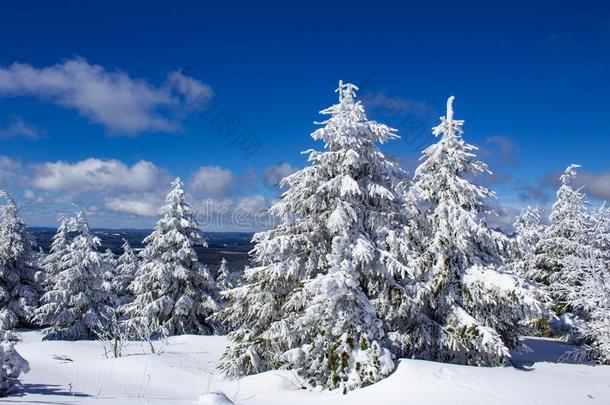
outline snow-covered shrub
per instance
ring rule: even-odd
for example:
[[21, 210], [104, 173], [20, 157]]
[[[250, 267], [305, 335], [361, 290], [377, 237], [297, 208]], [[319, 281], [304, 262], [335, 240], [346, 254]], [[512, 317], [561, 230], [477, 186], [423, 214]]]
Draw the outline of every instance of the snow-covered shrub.
[[411, 299], [400, 305], [404, 324], [390, 333], [399, 354], [456, 363], [488, 366], [507, 364], [510, 358], [509, 349], [520, 346], [519, 335], [527, 322], [532, 322], [545, 314], [545, 308], [536, 298], [536, 287], [512, 274], [499, 271], [503, 264], [499, 249], [505, 241], [497, 241], [498, 234], [490, 230], [479, 216], [488, 209], [484, 200], [494, 196], [493, 192], [470, 181], [472, 176], [488, 171], [487, 166], [475, 157], [476, 147], [466, 143], [462, 137], [462, 121], [453, 118], [453, 96], [447, 102], [447, 113], [433, 132], [435, 136], [440, 136], [439, 142], [425, 149], [421, 164], [416, 171], [411, 193], [422, 208], [426, 224], [422, 232], [424, 236], [420, 255], [409, 264], [413, 267], [413, 276], [402, 281]]
[[25, 373], [29, 371], [29, 364], [14, 348], [15, 342], [11, 332], [0, 330], [0, 397], [7, 396], [12, 388], [18, 383], [18, 378], [21, 373]]
[[53, 285], [41, 299], [41, 305], [36, 312], [35, 319], [41, 324], [48, 327], [43, 330], [43, 339], [54, 340], [67, 340], [90, 339], [95, 338], [99, 330], [104, 328], [112, 314], [112, 309], [109, 305], [109, 292], [104, 283], [102, 271], [102, 262], [100, 256], [96, 249], [100, 247], [100, 240], [91, 233], [84, 211], [79, 211], [73, 222], [74, 230], [76, 234], [70, 243], [65, 255], [60, 258], [59, 273], [55, 275]]
[[7, 204], [2, 207], [2, 216], [0, 224], [0, 329], [8, 329], [31, 326], [32, 318], [37, 307], [42, 287], [36, 282], [35, 277], [37, 270], [35, 259], [30, 237], [27, 232], [25, 222], [21, 219], [17, 205], [11, 196], [5, 191], [0, 191], [0, 195], [7, 200]]
[[214, 297], [216, 290], [215, 282], [207, 267], [199, 262], [194, 246], [198, 245], [207, 246], [190, 206], [186, 202], [181, 180], [177, 178], [172, 183], [172, 188], [167, 196], [158, 221], [153, 232], [144, 241], [145, 246], [140, 255], [141, 262], [136, 275], [131, 284], [130, 289], [134, 296], [133, 300], [122, 308], [133, 329], [152, 329], [169, 336], [176, 334], [210, 334], [214, 332], [212, 323], [207, 320], [219, 307]]
[[401, 195], [396, 192], [403, 177], [397, 165], [375, 145], [398, 137], [394, 129], [367, 119], [362, 103], [355, 99], [356, 85], [339, 83], [339, 103], [321, 112], [330, 116], [311, 137], [324, 141], [324, 151], [307, 150], [310, 165], [283, 179], [280, 184], [287, 190], [270, 210], [281, 221], [276, 228], [254, 235], [253, 260], [258, 267], [246, 269], [243, 275], [243, 284], [225, 293], [231, 304], [221, 314], [223, 321], [235, 329], [230, 335], [231, 344], [221, 360], [221, 368], [230, 376], [239, 376], [279, 368], [294, 369], [312, 385], [348, 390], [378, 381], [393, 371], [394, 365], [388, 350], [384, 345], [385, 336], [384, 323], [375, 310], [386, 306], [388, 290], [396, 284], [391, 276], [407, 272], [399, 251], [405, 246], [395, 229], [404, 220]]

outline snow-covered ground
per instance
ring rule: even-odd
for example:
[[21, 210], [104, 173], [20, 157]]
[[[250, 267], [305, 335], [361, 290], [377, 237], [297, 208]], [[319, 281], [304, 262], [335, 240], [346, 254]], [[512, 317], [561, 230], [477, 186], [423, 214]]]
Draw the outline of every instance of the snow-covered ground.
[[337, 392], [314, 392], [301, 389], [297, 377], [289, 371], [273, 371], [233, 381], [223, 379], [216, 368], [227, 338], [216, 336], [180, 336], [171, 338], [161, 354], [150, 354], [143, 343], [131, 343], [125, 350], [125, 356], [117, 359], [105, 359], [102, 343], [93, 341], [63, 342], [42, 342], [38, 331], [22, 332], [23, 341], [16, 348], [30, 363], [31, 371], [22, 377], [22, 388], [10, 397], [1, 399], [2, 403], [57, 404], [197, 404], [199, 397], [208, 392], [223, 392], [237, 404], [381, 404], [516, 404], [520, 405], [545, 404], [610, 404], [610, 366], [557, 363], [558, 358], [572, 348], [567, 345], [551, 339], [528, 339], [532, 352], [514, 356], [516, 367], [481, 368], [446, 364], [416, 360], [401, 360], [397, 370], [388, 378], [372, 386], [343, 395]]

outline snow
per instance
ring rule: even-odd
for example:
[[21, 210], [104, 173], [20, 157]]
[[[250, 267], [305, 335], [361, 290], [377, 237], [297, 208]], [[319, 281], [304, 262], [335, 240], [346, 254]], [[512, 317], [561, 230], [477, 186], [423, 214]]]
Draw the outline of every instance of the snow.
[[105, 359], [102, 342], [92, 341], [42, 341], [38, 331], [23, 331], [23, 341], [17, 344], [17, 351], [30, 362], [31, 371], [21, 377], [22, 386], [13, 396], [3, 399], [9, 403], [114, 404], [222, 404], [223, 394], [236, 404], [310, 404], [314, 403], [337, 404], [453, 404], [510, 404], [521, 405], [602, 404], [610, 398], [610, 366], [555, 363], [574, 347], [553, 339], [529, 338], [525, 341], [534, 351], [513, 356], [515, 367], [482, 368], [408, 359], [399, 360], [397, 370], [387, 378], [371, 386], [342, 395], [339, 391], [303, 390], [297, 376], [289, 371], [271, 371], [231, 381], [224, 379], [216, 368], [227, 341], [225, 336], [203, 336], [187, 335], [171, 337], [161, 354], [150, 354], [143, 343], [132, 342], [125, 347], [126, 356], [116, 359]]

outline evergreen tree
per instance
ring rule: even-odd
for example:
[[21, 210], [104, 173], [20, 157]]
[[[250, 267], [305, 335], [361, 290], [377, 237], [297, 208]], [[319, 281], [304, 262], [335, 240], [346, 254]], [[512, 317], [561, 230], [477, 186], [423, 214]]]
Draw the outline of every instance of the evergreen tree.
[[41, 271], [38, 278], [40, 283], [47, 289], [51, 289], [54, 284], [56, 275], [65, 269], [61, 267], [63, 257], [67, 255], [70, 239], [69, 235], [73, 227], [73, 219], [68, 217], [62, 216], [59, 220], [59, 226], [54, 236], [53, 237], [49, 253], [41, 259]]
[[592, 213], [590, 221], [591, 224], [589, 234], [590, 243], [598, 258], [605, 263], [605, 267], [610, 272], [610, 208], [606, 207], [604, 202], [604, 204]]
[[21, 373], [25, 373], [29, 371], [29, 363], [14, 349], [15, 340], [18, 338], [11, 332], [0, 330], [0, 397], [7, 396], [12, 388], [16, 385], [17, 379]]
[[519, 338], [525, 321], [533, 321], [543, 315], [544, 307], [535, 299], [533, 287], [516, 276], [499, 271], [502, 261], [496, 236], [479, 217], [488, 210], [484, 200], [494, 196], [493, 192], [470, 181], [471, 177], [489, 171], [488, 167], [475, 156], [476, 147], [466, 143], [462, 136], [463, 121], [454, 119], [453, 108], [454, 97], [450, 97], [447, 104], [447, 113], [432, 133], [441, 140], [424, 150], [421, 164], [416, 170], [412, 193], [423, 209], [427, 222], [424, 241], [420, 255], [413, 263], [414, 280], [405, 279], [405, 285], [413, 299], [412, 306], [404, 310], [412, 317], [412, 324], [405, 323], [399, 343], [400, 354], [456, 363], [488, 366], [506, 364], [510, 357], [509, 349], [520, 346]]
[[547, 290], [553, 301], [553, 308], [558, 315], [572, 311], [569, 296], [574, 286], [578, 284], [580, 270], [586, 265], [578, 262], [585, 260], [590, 248], [587, 239], [589, 227], [587, 219], [584, 194], [572, 184], [577, 174], [578, 165], [570, 165], [560, 177], [561, 185], [557, 192], [557, 201], [553, 204], [550, 216], [550, 223], [536, 247], [535, 267], [533, 275], [535, 280], [546, 286]]
[[387, 306], [386, 293], [394, 283], [392, 275], [405, 273], [407, 269], [397, 251], [406, 249], [395, 225], [404, 220], [400, 194], [396, 192], [403, 177], [396, 163], [385, 155], [376, 144], [397, 138], [395, 130], [373, 121], [368, 120], [361, 102], [355, 99], [356, 85], [339, 83], [339, 103], [320, 113], [331, 116], [311, 136], [324, 142], [325, 151], [308, 150], [310, 165], [282, 180], [281, 186], [288, 189], [270, 210], [281, 221], [277, 227], [254, 236], [253, 260], [258, 266], [246, 270], [243, 276], [244, 284], [226, 293], [232, 304], [221, 313], [223, 320], [236, 330], [230, 334], [231, 345], [221, 359], [221, 366], [229, 376], [238, 376], [278, 368], [293, 368], [313, 385], [346, 390], [377, 381], [390, 373], [395, 368], [389, 352], [383, 345], [385, 334], [384, 325], [376, 310]]
[[534, 262], [535, 253], [535, 249], [544, 231], [544, 227], [541, 222], [542, 218], [542, 212], [540, 208], [533, 208], [528, 206], [516, 219], [514, 223], [514, 227], [516, 234], [512, 248], [511, 254], [509, 258], [511, 268], [519, 275], [527, 278], [531, 278], [531, 268]]
[[100, 245], [100, 239], [91, 233], [84, 211], [79, 211], [73, 222], [74, 230], [76, 234], [69, 244], [66, 255], [62, 257], [59, 266], [60, 271], [55, 277], [54, 283], [50, 290], [41, 298], [41, 307], [37, 309], [35, 319], [41, 324], [48, 327], [42, 331], [44, 340], [67, 340], [90, 339], [95, 338], [102, 328], [106, 327], [112, 313], [112, 308], [108, 305], [109, 293], [104, 284], [102, 270], [102, 264], [100, 253], [96, 251]]
[[113, 281], [116, 277], [117, 265], [117, 258], [115, 254], [108, 248], [102, 253], [100, 255], [102, 278], [104, 283], [104, 289], [108, 291], [109, 297], [109, 302], [113, 305], [118, 299], [115, 295], [114, 291], [112, 287]]
[[0, 195], [7, 199], [7, 204], [2, 207], [2, 216], [0, 226], [0, 329], [10, 329], [18, 327], [29, 327], [41, 293], [41, 288], [35, 280], [36, 268], [35, 256], [31, 244], [31, 239], [27, 232], [26, 225], [19, 215], [19, 211], [16, 203], [6, 191], [0, 191]]
[[223, 256], [221, 263], [218, 273], [216, 282], [218, 287], [221, 292], [234, 288], [231, 280], [231, 273], [229, 269], [227, 264], [227, 260]]
[[123, 239], [123, 253], [117, 260], [116, 273], [111, 285], [112, 291], [115, 298], [114, 306], [117, 308], [130, 302], [134, 299], [133, 295], [129, 288], [136, 274], [138, 267], [138, 260], [137, 256], [126, 239]]
[[141, 264], [130, 288], [135, 297], [133, 301], [124, 307], [124, 311], [129, 319], [129, 323], [134, 330], [141, 328], [160, 332], [165, 335], [186, 334], [210, 334], [214, 332], [213, 326], [207, 319], [219, 308], [214, 296], [216, 289], [214, 279], [206, 267], [199, 262], [194, 246], [198, 245], [207, 246], [191, 208], [186, 202], [181, 180], [177, 178], [172, 183], [172, 189], [167, 196], [158, 221], [153, 232], [144, 241], [145, 247], [140, 254]]

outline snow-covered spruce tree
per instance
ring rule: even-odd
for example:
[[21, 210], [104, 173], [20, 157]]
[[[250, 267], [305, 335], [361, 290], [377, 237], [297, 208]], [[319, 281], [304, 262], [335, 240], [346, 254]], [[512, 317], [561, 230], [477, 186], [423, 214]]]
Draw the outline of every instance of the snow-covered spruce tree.
[[447, 101], [447, 113], [432, 133], [441, 140], [424, 150], [421, 165], [416, 169], [412, 192], [423, 208], [428, 222], [427, 233], [420, 256], [413, 263], [415, 280], [405, 280], [405, 287], [411, 291], [416, 309], [411, 309], [413, 325], [405, 324], [401, 337], [402, 355], [412, 355], [417, 357], [463, 364], [493, 366], [507, 363], [510, 358], [509, 349], [520, 346], [519, 338], [523, 321], [532, 321], [543, 315], [544, 308], [535, 298], [532, 286], [516, 276], [498, 270], [502, 263], [495, 235], [480, 218], [480, 214], [486, 211], [485, 199], [494, 196], [493, 192], [470, 181], [470, 177], [488, 171], [487, 166], [473, 155], [477, 148], [466, 143], [462, 137], [463, 120], [453, 119], [453, 96]]
[[100, 329], [105, 327], [112, 313], [112, 308], [108, 305], [109, 293], [104, 284], [100, 254], [97, 250], [100, 245], [100, 239], [91, 233], [84, 211], [79, 211], [73, 222], [74, 230], [76, 234], [70, 242], [66, 254], [62, 257], [59, 267], [60, 271], [54, 278], [54, 284], [50, 289], [41, 299], [41, 305], [36, 312], [35, 319], [41, 324], [48, 327], [42, 331], [44, 340], [74, 340], [95, 338]]
[[42, 284], [45, 289], [50, 289], [54, 284], [56, 275], [60, 273], [63, 269], [61, 265], [66, 263], [61, 260], [67, 255], [70, 239], [69, 235], [74, 226], [73, 218], [63, 216], [59, 218], [59, 225], [55, 234], [52, 239], [49, 253], [42, 258], [41, 263], [41, 270], [37, 275], [37, 280]]
[[140, 266], [130, 288], [136, 298], [123, 309], [133, 330], [142, 329], [161, 332], [166, 336], [180, 334], [210, 334], [214, 333], [213, 324], [207, 320], [219, 307], [214, 297], [216, 290], [215, 281], [207, 268], [199, 262], [194, 246], [198, 245], [207, 246], [191, 208], [186, 202], [181, 180], [177, 178], [172, 183], [172, 188], [167, 196], [158, 221], [153, 232], [144, 239], [145, 246], [140, 255]]
[[104, 283], [104, 289], [108, 291], [109, 295], [109, 303], [113, 304], [117, 301], [117, 297], [114, 295], [114, 291], [112, 288], [112, 283], [116, 276], [117, 258], [115, 254], [108, 248], [102, 253], [100, 255], [102, 278]]
[[578, 312], [588, 314], [584, 321], [577, 321], [584, 351], [587, 357], [603, 364], [610, 364], [610, 274], [606, 262], [595, 257], [591, 260], [580, 262], [585, 264], [583, 278], [571, 304]]
[[7, 204], [2, 207], [2, 216], [0, 224], [0, 329], [8, 329], [31, 326], [31, 322], [41, 293], [41, 287], [35, 280], [35, 275], [37, 270], [34, 253], [31, 244], [31, 239], [27, 232], [25, 222], [21, 219], [17, 205], [11, 196], [5, 191], [0, 191], [0, 195], [7, 200]]
[[605, 202], [603, 205], [593, 212], [590, 216], [591, 217], [590, 222], [591, 223], [589, 241], [599, 260], [602, 260], [605, 264], [606, 269], [610, 272], [610, 208], [605, 206]]
[[508, 259], [513, 270], [519, 275], [529, 279], [531, 270], [534, 263], [535, 249], [544, 231], [544, 227], [542, 223], [542, 211], [539, 207], [533, 208], [528, 206], [516, 219], [513, 226], [517, 235], [514, 237], [510, 256]]
[[0, 330], [0, 398], [8, 395], [13, 387], [18, 383], [18, 378], [21, 373], [25, 373], [29, 371], [29, 363], [14, 349], [15, 340], [16, 336], [11, 336], [12, 332]]
[[355, 99], [356, 85], [339, 83], [339, 103], [320, 113], [331, 116], [311, 136], [316, 140], [324, 140], [325, 151], [308, 150], [310, 165], [283, 179], [281, 185], [288, 189], [269, 211], [281, 221], [276, 228], [254, 235], [253, 261], [258, 266], [245, 270], [243, 284], [225, 293], [231, 304], [220, 315], [235, 330], [230, 335], [231, 344], [221, 360], [221, 368], [230, 376], [240, 376], [280, 368], [294, 369], [311, 385], [347, 390], [378, 381], [393, 371], [394, 365], [388, 350], [383, 345], [385, 334], [383, 322], [374, 309], [394, 282], [391, 275], [407, 271], [398, 254], [392, 252], [404, 247], [394, 228], [402, 219], [402, 200], [395, 191], [402, 176], [397, 164], [383, 153], [376, 144], [397, 138], [394, 129], [367, 119], [362, 103]]
[[568, 295], [579, 282], [578, 269], [582, 269], [584, 265], [578, 262], [586, 259], [590, 249], [587, 238], [590, 227], [587, 220], [584, 194], [572, 184], [577, 174], [578, 165], [569, 165], [560, 178], [561, 185], [557, 192], [557, 201], [553, 204], [550, 216], [550, 223], [543, 234], [536, 247], [535, 267], [532, 274], [535, 280], [546, 286], [547, 290], [553, 301], [553, 308], [557, 314], [561, 315], [572, 310], [569, 304], [570, 299]]
[[219, 290], [221, 291], [225, 291], [233, 288], [233, 284], [231, 278], [231, 273], [228, 267], [227, 260], [223, 257], [221, 261], [220, 267], [216, 278], [216, 282]]
[[113, 281], [112, 279], [111, 287], [115, 301], [113, 304], [117, 308], [130, 302], [134, 299], [133, 295], [129, 288], [137, 272], [139, 262], [137, 256], [126, 239], [123, 239], [123, 252], [117, 260], [115, 275]]

